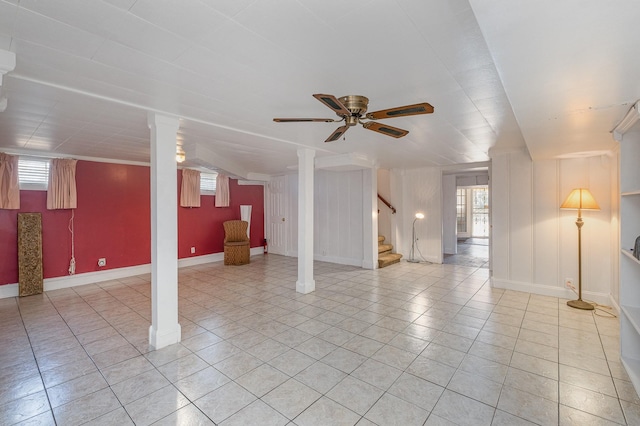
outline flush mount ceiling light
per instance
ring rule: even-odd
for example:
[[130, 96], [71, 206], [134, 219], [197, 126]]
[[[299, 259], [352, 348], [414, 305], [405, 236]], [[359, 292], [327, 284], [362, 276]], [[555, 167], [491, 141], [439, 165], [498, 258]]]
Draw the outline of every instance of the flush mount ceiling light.
[[176, 162], [181, 163], [183, 163], [186, 159], [186, 155], [183, 149], [179, 146], [177, 147], [176, 156]]

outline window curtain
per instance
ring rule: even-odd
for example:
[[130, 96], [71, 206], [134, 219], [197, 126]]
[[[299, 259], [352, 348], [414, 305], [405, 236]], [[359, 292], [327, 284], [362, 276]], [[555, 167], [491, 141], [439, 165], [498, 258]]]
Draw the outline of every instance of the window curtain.
[[18, 172], [18, 163], [19, 157], [10, 155], [4, 153], [0, 153], [0, 209], [20, 209], [20, 198]]
[[75, 177], [77, 160], [73, 159], [52, 159], [50, 165], [48, 186], [47, 193], [47, 209], [68, 209], [77, 208], [77, 202], [76, 181]]
[[200, 207], [200, 171], [188, 169], [182, 169], [182, 179], [180, 199], [180, 207]]
[[223, 174], [217, 174], [216, 183], [215, 207], [228, 207], [230, 203], [229, 186], [229, 177]]

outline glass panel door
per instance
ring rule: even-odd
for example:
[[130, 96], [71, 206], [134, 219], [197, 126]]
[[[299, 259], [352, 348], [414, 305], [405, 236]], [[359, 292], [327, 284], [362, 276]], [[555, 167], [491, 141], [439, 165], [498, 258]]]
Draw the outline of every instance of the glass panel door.
[[489, 194], [487, 185], [482, 187], [476, 187], [472, 188], [472, 225], [471, 236], [478, 238], [485, 238], [489, 237]]

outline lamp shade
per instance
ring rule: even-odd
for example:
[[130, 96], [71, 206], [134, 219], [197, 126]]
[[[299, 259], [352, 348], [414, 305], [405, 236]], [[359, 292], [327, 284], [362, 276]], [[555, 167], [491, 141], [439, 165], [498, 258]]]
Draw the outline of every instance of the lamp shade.
[[424, 218], [424, 214], [419, 212], [420, 213], [416, 213], [415, 216], [416, 219], [422, 219]]
[[600, 210], [600, 209], [596, 201], [588, 189], [584, 188], [578, 188], [573, 190], [565, 200], [561, 206], [560, 209], [577, 210]]

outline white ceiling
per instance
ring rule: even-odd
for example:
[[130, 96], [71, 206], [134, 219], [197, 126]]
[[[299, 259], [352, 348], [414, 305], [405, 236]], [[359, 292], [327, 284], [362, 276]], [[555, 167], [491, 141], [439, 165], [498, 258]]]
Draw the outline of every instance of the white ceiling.
[[[251, 173], [278, 174], [297, 163], [297, 148], [315, 148], [319, 157], [357, 153], [386, 168], [447, 165], [488, 161], [488, 149], [527, 148], [534, 159], [574, 156], [610, 150], [614, 145], [609, 131], [640, 95], [639, 60], [635, 29], [640, 19], [640, 4], [635, 0], [600, 1], [424, 0], [127, 0], [0, 0], [0, 49], [16, 52], [16, 69], [3, 77], [2, 96], [8, 97], [8, 108], [0, 114], [0, 150], [149, 162], [148, 110], [182, 118], [178, 139], [192, 164], [213, 166], [246, 177]], [[427, 101], [435, 107], [435, 114], [385, 120], [388, 124], [409, 130], [409, 135], [397, 140], [359, 127], [348, 130], [345, 140], [323, 143], [337, 123], [273, 123], [272, 117], [335, 117], [331, 111], [310, 95], [316, 93], [367, 95], [370, 111]]]

